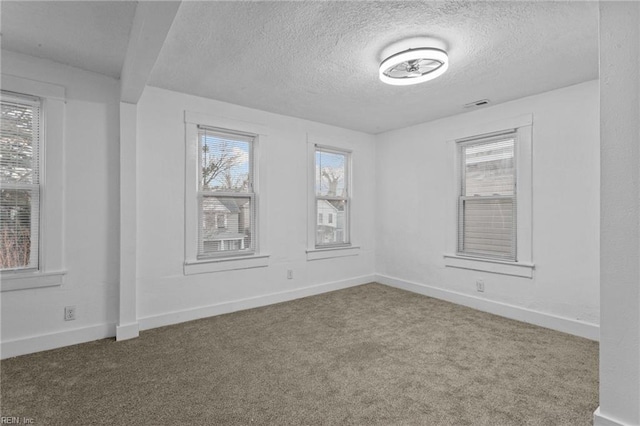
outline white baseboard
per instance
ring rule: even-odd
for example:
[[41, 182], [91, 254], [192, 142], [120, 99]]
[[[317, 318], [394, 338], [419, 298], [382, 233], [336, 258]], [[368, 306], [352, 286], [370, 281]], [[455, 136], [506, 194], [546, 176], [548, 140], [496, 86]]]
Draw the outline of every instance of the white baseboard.
[[116, 340], [119, 341], [135, 338], [139, 336], [139, 322], [134, 322], [130, 323], [116, 326]]
[[98, 325], [75, 329], [24, 338], [2, 342], [0, 348], [0, 358], [4, 359], [27, 354], [58, 348], [92, 341], [115, 336], [115, 324], [102, 324]]
[[[360, 285], [375, 281], [379, 283], [451, 302], [494, 314], [587, 338], [593, 340], [599, 340], [599, 329], [598, 325], [544, 313], [468, 295], [382, 275], [366, 275], [349, 279], [321, 284], [201, 307], [142, 318], [138, 322], [117, 327], [119, 339], [136, 337], [138, 330], [145, 330], [217, 315], [274, 304]], [[116, 336], [116, 324], [102, 324], [99, 325], [2, 342], [0, 346], [0, 360], [17, 356]], [[611, 421], [602, 415], [602, 421]], [[609, 423], [598, 423], [604, 426], [609, 426]], [[593, 418], [599, 415], [597, 410]], [[615, 422], [610, 425], [621, 425]]]
[[228, 313], [274, 304], [351, 287], [369, 283], [375, 281], [375, 275], [366, 275], [344, 280], [326, 283], [295, 289], [227, 302], [206, 306], [141, 318], [139, 318], [140, 330], [145, 330]]
[[593, 425], [596, 426], [632, 426], [617, 420], [611, 418], [601, 413], [600, 406], [594, 411], [594, 421]]
[[375, 282], [390, 286], [473, 308], [478, 310], [559, 331], [597, 341], [599, 340], [599, 329], [598, 325], [525, 308], [500, 302], [434, 287], [427, 285], [378, 274]]

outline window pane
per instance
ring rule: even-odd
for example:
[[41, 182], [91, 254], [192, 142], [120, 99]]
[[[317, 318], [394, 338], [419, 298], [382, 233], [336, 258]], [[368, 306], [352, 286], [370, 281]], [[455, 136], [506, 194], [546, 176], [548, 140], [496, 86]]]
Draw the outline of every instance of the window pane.
[[315, 154], [316, 172], [316, 196], [342, 197], [346, 197], [346, 188], [345, 184], [346, 174], [346, 163], [347, 155], [339, 153], [327, 152], [317, 150]]
[[0, 156], [0, 180], [3, 184], [18, 183], [38, 183], [38, 168], [36, 150], [39, 137], [39, 108], [35, 105], [24, 104], [3, 99], [1, 106]]
[[514, 234], [515, 230], [514, 221], [514, 205], [512, 197], [502, 199], [470, 199], [462, 200], [462, 234], [459, 243], [459, 252], [484, 254], [501, 257], [515, 257]]
[[200, 151], [201, 177], [200, 183], [202, 191], [247, 192], [251, 192], [251, 145], [253, 141], [252, 137], [227, 133], [201, 128], [199, 132], [201, 152]]
[[38, 268], [39, 199], [39, 161], [38, 157], [40, 126], [40, 100], [2, 92], [0, 138], [0, 185], [2, 189], [0, 195], [0, 269]]
[[514, 138], [509, 139], [463, 146], [463, 157], [465, 172], [464, 191], [463, 195], [470, 196], [513, 195], [515, 179], [514, 156]]
[[200, 208], [201, 214], [199, 255], [215, 254], [230, 251], [254, 251], [252, 231], [254, 220], [252, 197], [223, 197], [203, 196], [200, 201]]
[[346, 201], [321, 200], [317, 200], [318, 221], [316, 227], [316, 244], [320, 245], [331, 244], [343, 244], [348, 243], [346, 228], [346, 210], [347, 205]]
[[[32, 238], [32, 229], [37, 230], [38, 216], [38, 190], [15, 190], [2, 188], [0, 192], [0, 269], [11, 269], [26, 268], [32, 266], [31, 252], [37, 253], [37, 238]], [[37, 262], [37, 255], [34, 255], [33, 264]]]

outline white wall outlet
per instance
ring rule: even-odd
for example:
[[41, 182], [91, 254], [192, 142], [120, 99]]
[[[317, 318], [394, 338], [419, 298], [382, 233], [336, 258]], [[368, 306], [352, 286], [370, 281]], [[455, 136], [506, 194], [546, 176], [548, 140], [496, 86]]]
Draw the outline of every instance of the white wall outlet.
[[480, 279], [479, 279], [477, 280], [476, 281], [476, 288], [478, 292], [484, 292], [485, 287], [484, 286], [484, 281]]
[[287, 279], [293, 279], [293, 270], [289, 269], [288, 271], [287, 269]]
[[75, 320], [76, 318], [76, 307], [74, 306], [66, 306], [64, 309], [64, 320], [67, 321]]

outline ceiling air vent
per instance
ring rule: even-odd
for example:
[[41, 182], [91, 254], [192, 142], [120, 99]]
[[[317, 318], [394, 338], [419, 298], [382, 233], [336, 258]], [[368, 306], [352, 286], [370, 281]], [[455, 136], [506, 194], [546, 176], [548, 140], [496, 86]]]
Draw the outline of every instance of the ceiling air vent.
[[480, 100], [465, 104], [464, 107], [465, 108], [473, 108], [477, 107], [484, 106], [490, 103], [491, 102], [487, 99], [483, 99], [481, 100]]

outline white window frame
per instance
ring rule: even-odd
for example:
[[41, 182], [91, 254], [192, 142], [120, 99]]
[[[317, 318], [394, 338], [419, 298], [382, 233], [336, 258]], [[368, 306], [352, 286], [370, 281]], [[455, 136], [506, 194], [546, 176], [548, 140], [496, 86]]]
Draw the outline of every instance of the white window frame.
[[[265, 146], [268, 138], [267, 129], [261, 125], [195, 112], [185, 111], [185, 249], [184, 274], [187, 275], [263, 267], [269, 266], [269, 256], [265, 251], [267, 239], [266, 214], [267, 203], [266, 188], [266, 174], [264, 168], [260, 166], [266, 161], [266, 151], [260, 148]], [[232, 252], [215, 254], [209, 257], [198, 257], [198, 226], [200, 218], [199, 200], [200, 160], [198, 126], [204, 126], [232, 133], [246, 134], [254, 136], [253, 147], [253, 198], [255, 217], [255, 233], [254, 237], [255, 250], [249, 253]]]
[[[532, 252], [532, 174], [533, 170], [532, 157], [532, 136], [533, 114], [525, 115], [477, 126], [462, 130], [447, 142], [449, 146], [449, 164], [453, 165], [453, 184], [450, 189], [451, 201], [448, 205], [447, 212], [448, 221], [447, 246], [444, 256], [444, 265], [449, 267], [516, 276], [528, 278], [532, 278], [534, 267]], [[517, 187], [515, 196], [516, 202], [516, 248], [516, 258], [512, 260], [492, 257], [481, 257], [476, 254], [471, 255], [458, 252], [458, 227], [460, 190], [463, 176], [460, 144], [470, 140], [480, 140], [481, 138], [508, 132], [515, 131], [515, 143], [514, 156]]]
[[38, 133], [32, 143], [33, 156], [32, 167], [33, 171], [32, 176], [37, 177], [37, 182], [33, 183], [17, 183], [11, 184], [11, 189], [27, 191], [31, 193], [30, 234], [30, 245], [29, 264], [25, 266], [16, 268], [3, 270], [3, 272], [8, 273], [35, 272], [39, 271], [39, 263], [40, 251], [39, 247], [40, 233], [40, 197], [42, 186], [40, 182], [40, 172], [44, 162], [40, 160], [40, 154], [41, 146], [45, 146], [42, 140], [44, 133], [41, 122], [44, 118], [42, 107], [43, 101], [41, 98], [21, 93], [10, 92], [3, 89], [1, 95], [2, 100], [7, 101], [21, 105], [28, 105], [32, 107], [37, 111]]
[[66, 272], [64, 268], [64, 219], [63, 215], [64, 201], [63, 183], [64, 179], [64, 128], [65, 120], [64, 113], [66, 100], [64, 87], [14, 76], [3, 74], [1, 84], [2, 90], [41, 99], [40, 133], [39, 144], [39, 162], [40, 183], [38, 241], [38, 268], [0, 271], [1, 292], [63, 285]]
[[[252, 216], [257, 212], [256, 203], [256, 198], [254, 190], [254, 169], [253, 160], [255, 151], [254, 149], [257, 143], [258, 135], [230, 129], [225, 129], [199, 125], [199, 129], [203, 127], [214, 132], [219, 132], [225, 134], [251, 138], [249, 149], [249, 187], [248, 192], [220, 191], [205, 191], [200, 187], [201, 179], [200, 172], [203, 166], [201, 162], [202, 158], [200, 154], [203, 148], [201, 138], [198, 136], [198, 164], [197, 168], [198, 172], [198, 196], [199, 202], [208, 196], [213, 196], [223, 198], [249, 198], [251, 201]], [[206, 255], [198, 254], [196, 259], [201, 260], [210, 258], [236, 256], [245, 256], [255, 254], [258, 250], [256, 237], [255, 220], [257, 218], [253, 218], [254, 228], [251, 229], [252, 236], [251, 241], [251, 246], [247, 249], [224, 250], [225, 240], [220, 241], [221, 250]], [[203, 217], [203, 212], [199, 207], [198, 211], [199, 215], [198, 223], [202, 223]], [[227, 228], [227, 214], [222, 214], [224, 223], [222, 228]], [[217, 222], [218, 216], [215, 217]]]
[[[458, 207], [457, 214], [458, 218], [457, 237], [458, 241], [456, 249], [456, 254], [460, 256], [465, 256], [483, 259], [511, 261], [515, 262], [518, 256], [517, 247], [517, 189], [518, 153], [517, 132], [514, 128], [494, 134], [481, 135], [456, 141], [458, 148], [459, 173], [458, 180]], [[479, 252], [467, 251], [460, 247], [462, 227], [464, 219], [463, 203], [468, 200], [497, 200], [500, 199], [512, 199], [513, 220], [515, 223], [514, 232], [511, 241], [513, 252], [513, 256], [508, 255], [502, 256], [486, 254]], [[466, 167], [464, 150], [471, 146], [475, 146], [501, 140], [511, 139], [514, 138], [514, 155], [513, 159], [514, 179], [513, 195], [470, 196], [465, 196], [466, 186]]]
[[[309, 261], [359, 255], [360, 246], [354, 244], [353, 223], [354, 212], [357, 210], [353, 187], [353, 165], [355, 154], [353, 149], [349, 146], [337, 146], [333, 141], [312, 135], [307, 135], [308, 177], [308, 211], [307, 260]], [[319, 216], [316, 200], [328, 198], [316, 196], [316, 153], [317, 149], [327, 152], [333, 152], [347, 155], [345, 180], [346, 188], [346, 202], [345, 223], [346, 243], [332, 244], [317, 244], [317, 223]], [[333, 199], [343, 199], [343, 197], [329, 197]]]

